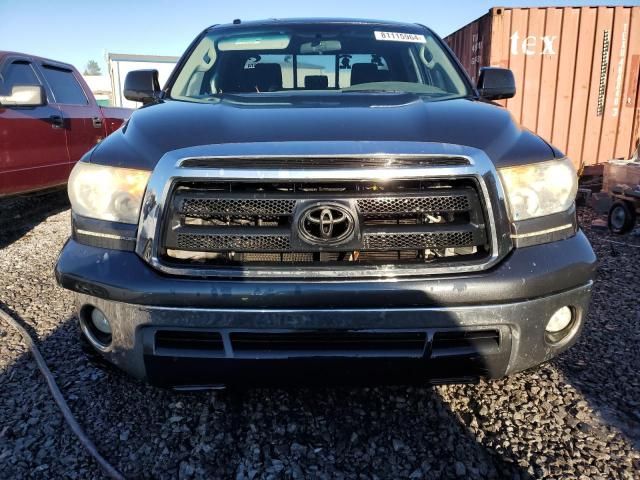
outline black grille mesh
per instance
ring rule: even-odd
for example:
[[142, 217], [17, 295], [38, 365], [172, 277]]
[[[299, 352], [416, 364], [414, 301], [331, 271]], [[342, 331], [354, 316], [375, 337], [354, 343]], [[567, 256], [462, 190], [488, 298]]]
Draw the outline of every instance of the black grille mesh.
[[290, 244], [289, 237], [282, 235], [227, 235], [205, 234], [177, 234], [177, 248], [182, 250], [209, 251], [226, 251], [237, 250], [260, 251], [269, 251], [274, 252], [290, 250]]
[[290, 253], [245, 253], [237, 254], [233, 259], [237, 258], [242, 261], [255, 262], [285, 262], [294, 263], [313, 262], [314, 253], [296, 252], [292, 252]]
[[363, 240], [365, 249], [378, 250], [391, 250], [414, 249], [458, 247], [473, 245], [473, 234], [470, 232], [445, 232], [441, 233], [395, 233], [365, 234]]
[[377, 214], [395, 214], [401, 212], [405, 213], [412, 212], [428, 212], [451, 211], [467, 211], [470, 207], [469, 201], [467, 195], [443, 195], [439, 196], [417, 197], [388, 197], [359, 199], [357, 203], [360, 210], [364, 215]]
[[296, 201], [292, 199], [226, 199], [204, 198], [188, 198], [183, 201], [181, 207], [181, 213], [191, 217], [208, 218], [218, 216], [246, 215], [251, 216], [267, 216], [288, 215], [292, 214]]

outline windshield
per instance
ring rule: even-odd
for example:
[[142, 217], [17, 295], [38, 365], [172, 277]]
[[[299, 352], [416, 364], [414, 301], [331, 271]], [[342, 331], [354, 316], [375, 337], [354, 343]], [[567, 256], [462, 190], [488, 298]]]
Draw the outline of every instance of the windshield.
[[183, 64], [169, 92], [169, 97], [186, 101], [206, 102], [227, 94], [242, 95], [262, 95], [276, 92], [302, 95], [321, 92], [339, 94], [362, 91], [417, 93], [429, 99], [438, 100], [467, 96], [471, 93], [465, 81], [437, 39], [426, 29], [417, 26], [400, 28], [352, 24], [302, 24], [282, 28], [278, 26], [256, 30], [228, 27], [213, 30], [204, 36]]

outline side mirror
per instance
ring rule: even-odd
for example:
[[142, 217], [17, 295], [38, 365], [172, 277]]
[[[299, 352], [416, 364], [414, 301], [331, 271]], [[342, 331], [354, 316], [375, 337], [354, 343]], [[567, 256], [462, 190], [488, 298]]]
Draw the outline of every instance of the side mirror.
[[514, 97], [516, 90], [515, 79], [512, 71], [508, 69], [495, 67], [483, 67], [480, 72], [477, 87], [479, 93], [482, 98], [489, 100], [494, 100], [505, 99]]
[[38, 85], [13, 85], [10, 96], [0, 96], [0, 105], [11, 107], [34, 107], [46, 105], [46, 97], [43, 86]]
[[124, 95], [126, 99], [147, 104], [155, 102], [159, 97], [161, 91], [158, 79], [158, 70], [138, 70], [129, 72], [125, 78], [124, 89]]

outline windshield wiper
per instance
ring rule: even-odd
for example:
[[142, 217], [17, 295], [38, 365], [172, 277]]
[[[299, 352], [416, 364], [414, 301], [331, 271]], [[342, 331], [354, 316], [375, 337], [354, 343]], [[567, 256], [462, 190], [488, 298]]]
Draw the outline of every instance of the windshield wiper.
[[388, 93], [399, 94], [414, 93], [408, 91], [388, 89], [351, 89], [347, 90], [342, 90], [341, 93]]

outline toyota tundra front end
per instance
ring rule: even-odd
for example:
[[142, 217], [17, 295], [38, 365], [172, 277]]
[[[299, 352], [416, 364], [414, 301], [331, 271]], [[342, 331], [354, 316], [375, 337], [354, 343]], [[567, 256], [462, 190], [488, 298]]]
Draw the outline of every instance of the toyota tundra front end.
[[326, 20], [273, 20], [209, 27], [192, 43], [162, 91], [157, 84], [157, 71], [133, 71], [126, 80], [125, 95], [146, 104], [118, 131], [89, 152], [74, 169], [68, 185], [72, 209], [72, 236], [61, 253], [55, 270], [60, 285], [76, 292], [79, 323], [84, 336], [104, 357], [135, 376], [155, 384], [184, 388], [270, 382], [395, 382], [454, 381], [500, 377], [547, 361], [574, 343], [585, 321], [594, 275], [595, 257], [587, 240], [577, 226], [574, 201], [578, 182], [572, 162], [538, 136], [517, 126], [507, 111], [490, 101], [514, 95], [513, 77], [507, 69], [486, 69], [475, 87], [442, 41], [424, 26], [400, 23]]

